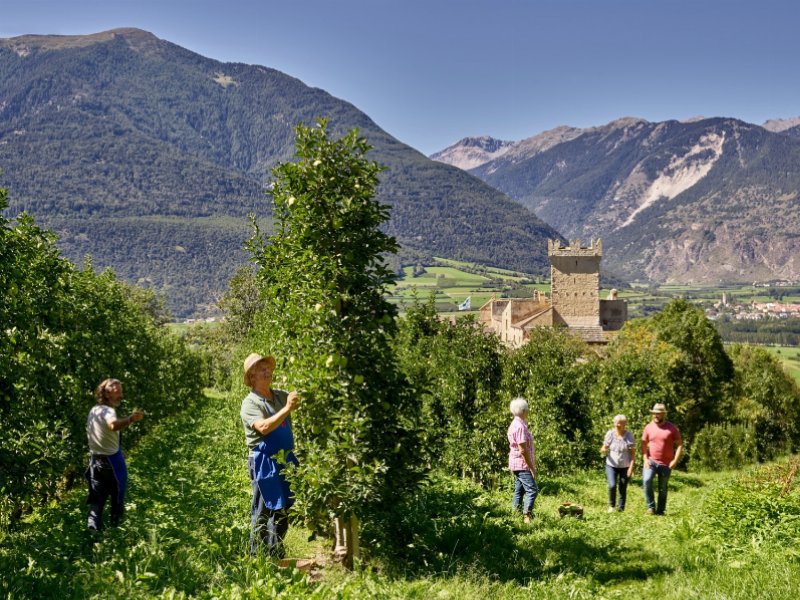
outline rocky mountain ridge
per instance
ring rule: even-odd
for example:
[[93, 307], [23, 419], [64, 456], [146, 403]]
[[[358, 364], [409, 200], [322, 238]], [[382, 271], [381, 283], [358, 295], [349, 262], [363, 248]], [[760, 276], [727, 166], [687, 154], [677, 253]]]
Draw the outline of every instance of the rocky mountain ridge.
[[783, 132], [783, 131], [800, 126], [800, 117], [793, 117], [795, 118], [777, 119], [769, 119], [761, 126], [770, 131], [777, 133]]
[[[770, 126], [780, 133], [734, 119], [716, 118], [655, 123], [627, 117], [602, 126], [570, 131], [565, 140], [554, 144], [537, 144], [543, 134], [508, 144], [504, 153], [470, 169], [471, 173], [510, 195], [570, 238], [604, 238], [604, 265], [623, 277], [657, 281], [709, 283], [779, 279], [800, 280], [800, 128], [788, 121]], [[520, 150], [527, 144], [534, 152]]]

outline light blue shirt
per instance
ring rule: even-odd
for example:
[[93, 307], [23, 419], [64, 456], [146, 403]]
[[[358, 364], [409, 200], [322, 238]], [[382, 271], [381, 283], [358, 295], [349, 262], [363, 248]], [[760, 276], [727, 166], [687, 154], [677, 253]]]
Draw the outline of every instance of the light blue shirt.
[[631, 464], [635, 449], [635, 439], [632, 433], [626, 430], [622, 438], [618, 437], [615, 430], [613, 429], [607, 432], [604, 439], [604, 445], [608, 446], [609, 450], [606, 459], [606, 464], [615, 468], [626, 468]]

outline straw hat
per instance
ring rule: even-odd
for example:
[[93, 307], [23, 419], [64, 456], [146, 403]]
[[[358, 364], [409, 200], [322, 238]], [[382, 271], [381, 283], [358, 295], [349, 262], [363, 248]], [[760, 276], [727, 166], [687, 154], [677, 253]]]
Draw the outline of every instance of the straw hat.
[[256, 353], [252, 353], [244, 360], [244, 382], [246, 385], [250, 385], [250, 377], [251, 371], [259, 362], [266, 361], [272, 371], [276, 366], [276, 359], [272, 356], [263, 356]]
[[666, 406], [662, 403], [656, 403], [653, 407], [650, 412], [654, 414], [666, 414], [667, 412]]

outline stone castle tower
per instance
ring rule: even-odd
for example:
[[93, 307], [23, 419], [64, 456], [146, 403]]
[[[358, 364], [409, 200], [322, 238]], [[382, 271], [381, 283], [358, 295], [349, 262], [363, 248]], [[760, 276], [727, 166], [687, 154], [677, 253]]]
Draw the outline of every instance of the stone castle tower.
[[558, 240], [548, 240], [548, 253], [551, 266], [551, 301], [555, 313], [569, 328], [599, 327], [601, 323], [600, 318], [600, 303], [599, 292], [600, 288], [599, 269], [602, 256], [602, 243], [600, 239], [591, 241], [588, 247], [582, 247], [579, 239], [571, 242], [568, 246], [562, 246]]
[[600, 299], [600, 264], [602, 256], [602, 244], [600, 239], [591, 241], [588, 247], [583, 247], [578, 239], [565, 246], [558, 240], [548, 240], [548, 252], [551, 265], [551, 300], [536, 292], [533, 298], [504, 298], [498, 299], [494, 297], [481, 307], [479, 319], [485, 329], [498, 335], [503, 342], [513, 348], [527, 343], [533, 328], [566, 325], [570, 333], [579, 337], [591, 346], [602, 346], [622, 328], [627, 318], [627, 301], [617, 297], [617, 290], [610, 290], [608, 299]]

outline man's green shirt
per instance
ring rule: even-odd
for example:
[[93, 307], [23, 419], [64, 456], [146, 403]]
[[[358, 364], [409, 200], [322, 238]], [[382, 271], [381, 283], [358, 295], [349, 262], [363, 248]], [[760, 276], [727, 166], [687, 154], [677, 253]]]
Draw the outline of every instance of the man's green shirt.
[[240, 415], [243, 423], [246, 442], [249, 448], [254, 449], [263, 438], [261, 434], [253, 428], [253, 423], [259, 420], [267, 418], [273, 415], [280, 410], [286, 405], [288, 393], [282, 390], [275, 389], [271, 389], [273, 400], [269, 401], [252, 390], [244, 399], [241, 406]]

